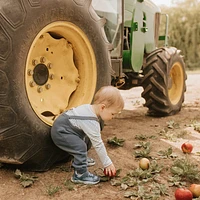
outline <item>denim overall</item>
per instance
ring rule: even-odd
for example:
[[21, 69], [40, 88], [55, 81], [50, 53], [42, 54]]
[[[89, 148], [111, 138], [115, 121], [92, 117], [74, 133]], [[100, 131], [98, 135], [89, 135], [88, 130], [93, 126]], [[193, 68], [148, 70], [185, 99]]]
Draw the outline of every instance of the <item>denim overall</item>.
[[87, 171], [87, 152], [91, 147], [91, 143], [89, 139], [83, 131], [77, 127], [73, 126], [69, 119], [90, 120], [94, 120], [98, 122], [99, 122], [98, 118], [94, 117], [80, 116], [70, 116], [65, 113], [62, 113], [55, 121], [51, 129], [51, 135], [52, 139], [56, 146], [65, 151], [74, 157], [74, 160], [72, 164], [76, 171], [81, 174]]

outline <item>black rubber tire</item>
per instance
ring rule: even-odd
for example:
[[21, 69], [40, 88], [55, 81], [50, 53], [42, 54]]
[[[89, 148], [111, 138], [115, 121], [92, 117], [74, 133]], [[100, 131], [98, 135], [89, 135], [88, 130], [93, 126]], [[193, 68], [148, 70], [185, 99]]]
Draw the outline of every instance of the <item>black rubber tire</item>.
[[23, 0], [19, 1], [13, 0], [9, 0], [5, 5], [4, 1], [0, 3], [0, 41], [1, 45], [0, 50], [0, 162], [14, 164], [18, 164], [30, 170], [39, 171], [47, 171], [54, 163], [64, 159], [68, 159], [69, 155], [57, 148], [50, 139], [50, 126], [41, 121], [32, 109], [28, 100], [25, 85], [24, 75], [27, 56], [31, 44], [38, 32], [50, 23], [61, 20], [73, 23], [81, 29], [87, 36], [93, 48], [95, 54], [97, 65], [97, 81], [96, 90], [105, 85], [110, 85], [110, 60], [107, 41], [103, 32], [104, 21], [97, 16], [91, 5], [91, 0], [62, 0], [58, 1], [50, 0], [46, 1], [36, 0]]
[[[185, 65], [181, 55], [180, 55], [178, 50], [173, 47], [168, 48], [161, 48], [156, 50], [147, 56], [146, 61], [143, 70], [144, 77], [142, 82], [142, 86], [144, 90], [142, 93], [142, 97], [146, 100], [145, 106], [149, 108], [148, 115], [155, 116], [164, 116], [173, 115], [180, 111], [184, 100], [184, 93], [186, 90], [186, 86], [185, 82], [187, 77], [185, 71]], [[173, 96], [170, 96], [169, 90], [174, 83], [172, 82], [175, 81], [176, 85]], [[178, 67], [178, 69], [174, 75], [176, 80], [173, 80], [173, 75], [170, 74], [174, 67]], [[172, 98], [174, 96], [175, 100], [174, 102]]]

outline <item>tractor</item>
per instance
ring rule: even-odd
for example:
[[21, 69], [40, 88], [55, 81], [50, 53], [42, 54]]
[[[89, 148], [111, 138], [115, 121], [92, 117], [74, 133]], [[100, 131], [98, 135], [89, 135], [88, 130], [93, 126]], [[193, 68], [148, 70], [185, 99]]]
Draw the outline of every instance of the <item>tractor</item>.
[[[145, 105], [148, 109], [148, 114], [154, 116], [164, 116], [173, 115], [180, 111], [184, 98], [186, 74], [184, 62], [179, 50], [174, 47], [168, 47], [168, 37], [167, 33], [168, 19], [166, 14], [166, 29], [164, 37], [159, 35], [159, 27], [161, 15], [160, 9], [150, 0], [50, 0], [46, 1], [38, 0], [2, 0], [0, 4], [0, 111], [0, 162], [36, 171], [46, 171], [55, 163], [65, 160], [70, 160], [70, 156], [55, 146], [50, 137], [50, 129], [56, 117], [64, 111], [73, 107], [86, 103], [91, 103], [95, 93], [101, 86], [112, 85], [121, 89], [129, 89], [136, 86], [142, 86], [144, 90], [141, 95], [145, 100]], [[159, 39], [163, 40], [164, 46], [158, 47]]]

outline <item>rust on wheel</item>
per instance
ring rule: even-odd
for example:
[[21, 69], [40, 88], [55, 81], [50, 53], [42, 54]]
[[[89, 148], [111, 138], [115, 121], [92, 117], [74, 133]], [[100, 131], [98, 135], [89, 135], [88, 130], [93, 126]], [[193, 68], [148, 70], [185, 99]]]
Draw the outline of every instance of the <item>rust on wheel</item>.
[[172, 104], [176, 105], [180, 100], [182, 96], [184, 85], [185, 78], [183, 69], [180, 63], [178, 62], [176, 62], [172, 67], [169, 74], [168, 90], [169, 98]]
[[29, 101], [33, 109], [39, 118], [45, 123], [49, 125], [52, 125], [54, 117], [44, 116], [43, 113], [46, 112], [52, 113], [58, 115], [65, 110], [84, 103], [91, 103], [96, 87], [97, 75], [96, 62], [94, 53], [90, 43], [87, 37], [82, 30], [72, 23], [58, 21], [60, 22], [53, 22], [42, 29], [35, 38], [28, 53], [27, 61], [26, 62], [25, 75], [26, 89]]

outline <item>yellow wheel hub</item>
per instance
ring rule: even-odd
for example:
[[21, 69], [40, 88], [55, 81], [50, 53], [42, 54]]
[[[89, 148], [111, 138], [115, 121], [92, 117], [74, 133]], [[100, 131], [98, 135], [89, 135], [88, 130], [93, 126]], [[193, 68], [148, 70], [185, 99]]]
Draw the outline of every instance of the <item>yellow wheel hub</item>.
[[71, 23], [67, 22], [54, 22], [43, 28], [33, 41], [28, 54], [25, 73], [26, 89], [29, 101], [33, 109], [39, 118], [48, 125], [52, 125], [55, 117], [43, 115], [45, 113], [52, 113], [57, 116], [58, 115], [65, 110], [85, 103], [91, 103], [96, 87], [97, 75], [95, 55], [87, 36], [78, 27]]
[[169, 98], [172, 104], [176, 105], [180, 100], [183, 92], [184, 82], [184, 72], [180, 63], [179, 62], [175, 62], [170, 71], [169, 78], [169, 85], [168, 90]]

